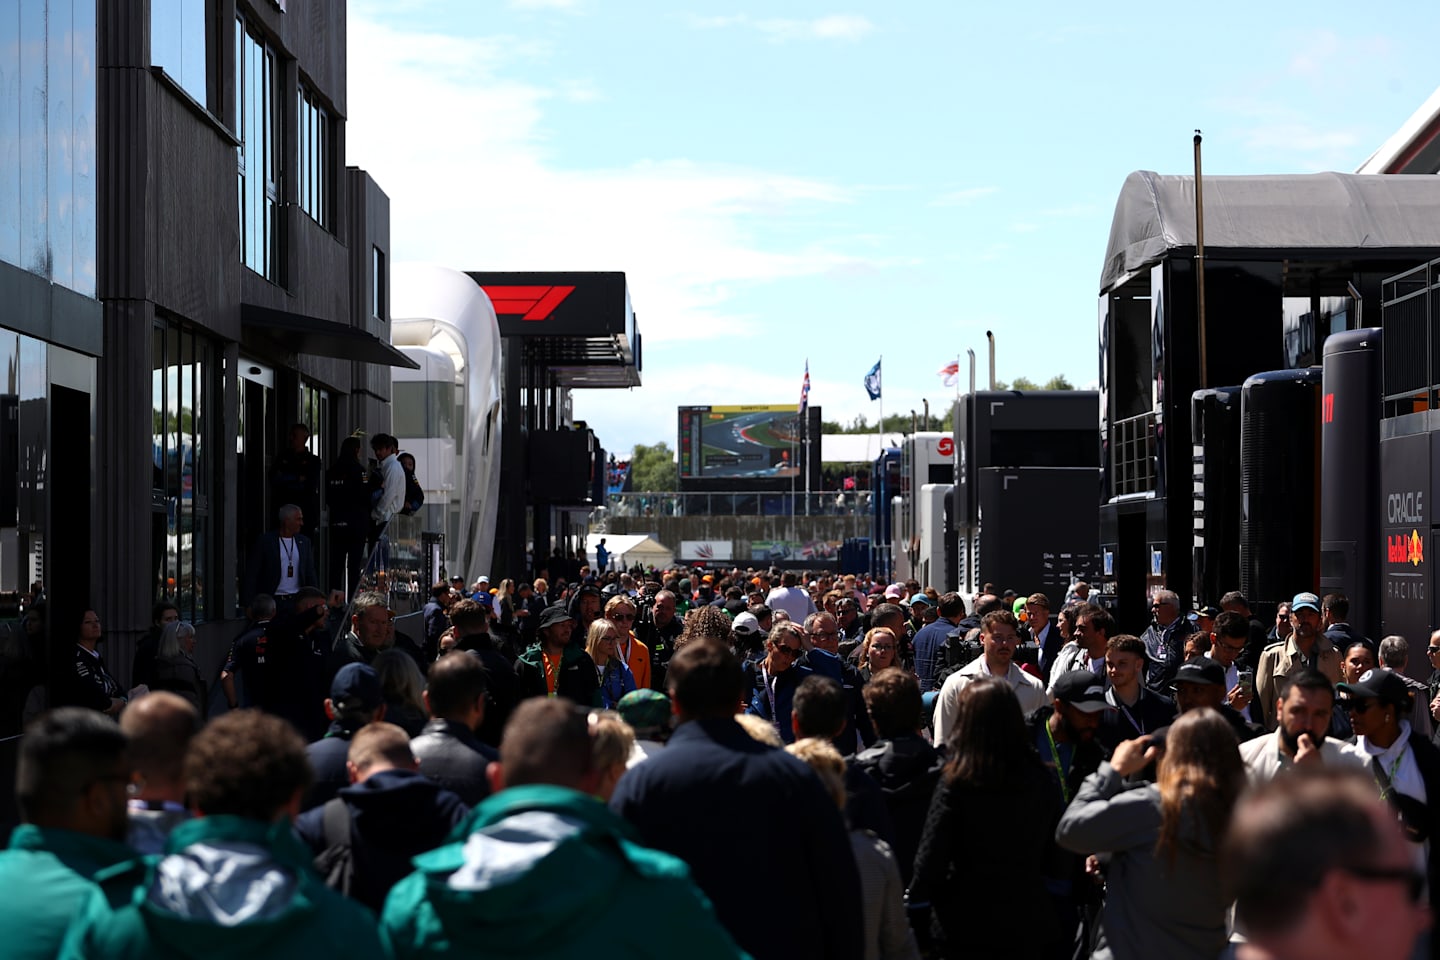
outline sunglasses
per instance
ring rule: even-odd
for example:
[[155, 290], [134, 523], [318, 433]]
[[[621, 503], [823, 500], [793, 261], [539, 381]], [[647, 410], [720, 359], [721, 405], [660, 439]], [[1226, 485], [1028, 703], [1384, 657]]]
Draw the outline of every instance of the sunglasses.
[[1412, 904], [1418, 904], [1423, 896], [1426, 880], [1424, 875], [1410, 868], [1384, 868], [1349, 866], [1341, 868], [1348, 874], [1362, 880], [1378, 882], [1399, 882], [1405, 884], [1407, 897]]
[[1432, 655], [1440, 652], [1440, 647], [1433, 646], [1429, 646], [1427, 649], [1427, 653]]
[[1342, 701], [1342, 707], [1349, 712], [1362, 714], [1367, 712], [1372, 707], [1378, 706], [1378, 701], [1370, 698], [1356, 698]]
[[628, 615], [622, 614], [612, 614], [606, 618], [618, 622], [633, 622], [636, 617], [632, 614]]
[[793, 659], [799, 657], [802, 653], [801, 649], [783, 645], [775, 647], [775, 652], [787, 655]]
[[872, 644], [870, 648], [873, 651], [888, 651], [897, 649], [893, 644]]

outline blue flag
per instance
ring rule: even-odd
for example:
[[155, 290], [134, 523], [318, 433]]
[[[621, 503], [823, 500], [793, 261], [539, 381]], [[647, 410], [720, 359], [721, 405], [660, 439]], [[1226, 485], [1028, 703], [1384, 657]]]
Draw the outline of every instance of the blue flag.
[[865, 388], [871, 400], [876, 400], [881, 398], [881, 361], [877, 359], [877, 362], [865, 376], [864, 381]]

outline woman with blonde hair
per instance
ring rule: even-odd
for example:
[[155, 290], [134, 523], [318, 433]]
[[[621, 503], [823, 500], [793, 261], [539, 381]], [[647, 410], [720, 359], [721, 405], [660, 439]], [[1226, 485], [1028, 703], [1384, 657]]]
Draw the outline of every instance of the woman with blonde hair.
[[867, 632], [863, 641], [860, 658], [862, 666], [859, 672], [863, 680], [868, 683], [872, 676], [884, 669], [898, 665], [899, 659], [898, 641], [893, 631], [885, 627], [874, 627]]
[[619, 656], [620, 629], [615, 623], [602, 617], [594, 621], [589, 627], [586, 638], [586, 652], [594, 662], [599, 683], [602, 705], [606, 710], [614, 709], [623, 695], [636, 688], [633, 673]]
[[[871, 831], [852, 829], [850, 835], [852, 850], [861, 879], [864, 928], [864, 955], [867, 960], [919, 960], [920, 954], [906, 915], [903, 884], [895, 857], [888, 844]], [[845, 761], [829, 739], [805, 738], [786, 746], [785, 750], [811, 767], [842, 811], [846, 808]]]
[[[1085, 780], [1060, 821], [1055, 838], [1062, 847], [1083, 855], [1110, 853], [1102, 942], [1095, 947], [1093, 958], [1123, 960], [1160, 957], [1212, 960], [1226, 948], [1228, 899], [1222, 893], [1218, 858], [1237, 797], [1246, 786], [1246, 773], [1231, 726], [1218, 712], [1203, 707], [1183, 714], [1161, 739], [1152, 734], [1118, 744], [1109, 760]], [[1124, 781], [1159, 757], [1157, 784], [1131, 784]]]
[[594, 794], [605, 803], [609, 802], [621, 776], [625, 773], [635, 742], [634, 731], [619, 713], [609, 709], [601, 711], [592, 711], [589, 716], [592, 751], [592, 767], [601, 775]]

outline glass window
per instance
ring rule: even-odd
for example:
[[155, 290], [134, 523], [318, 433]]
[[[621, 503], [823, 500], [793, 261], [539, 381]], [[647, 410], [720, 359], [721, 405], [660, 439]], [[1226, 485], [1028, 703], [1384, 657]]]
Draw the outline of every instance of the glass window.
[[207, 104], [206, 75], [206, 0], [151, 0], [151, 63], [160, 67], [200, 104]]
[[242, 263], [272, 281], [278, 281], [278, 169], [277, 113], [274, 92], [276, 65], [275, 53], [258, 34], [248, 29], [243, 18], [236, 18], [236, 135], [241, 142], [237, 150]]
[[451, 383], [420, 381], [395, 381], [392, 385], [392, 432], [400, 441], [428, 439], [453, 439], [452, 419], [455, 414], [455, 385]]
[[182, 618], [197, 622], [217, 613], [207, 603], [207, 578], [214, 548], [210, 507], [214, 493], [218, 459], [212, 456], [208, 437], [216, 428], [210, 415], [220, 372], [212, 342], [173, 322], [157, 323], [153, 333], [152, 406], [152, 456], [153, 460], [152, 533], [154, 600], [169, 599], [180, 607]]
[[385, 310], [385, 294], [386, 276], [385, 255], [377, 246], [372, 249], [371, 317], [382, 320], [386, 319]]
[[299, 88], [297, 122], [299, 144], [297, 173], [300, 207], [315, 221], [331, 231], [335, 227], [332, 221], [333, 187], [333, 167], [332, 128], [329, 114], [319, 101], [317, 93], [302, 83]]

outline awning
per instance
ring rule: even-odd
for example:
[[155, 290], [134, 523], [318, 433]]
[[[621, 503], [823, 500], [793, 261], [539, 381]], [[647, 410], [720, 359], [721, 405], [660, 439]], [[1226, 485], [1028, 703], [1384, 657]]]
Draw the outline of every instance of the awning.
[[419, 364], [385, 341], [363, 329], [287, 311], [246, 303], [241, 306], [241, 326], [266, 337], [288, 352], [375, 364], [385, 366], [419, 369]]

